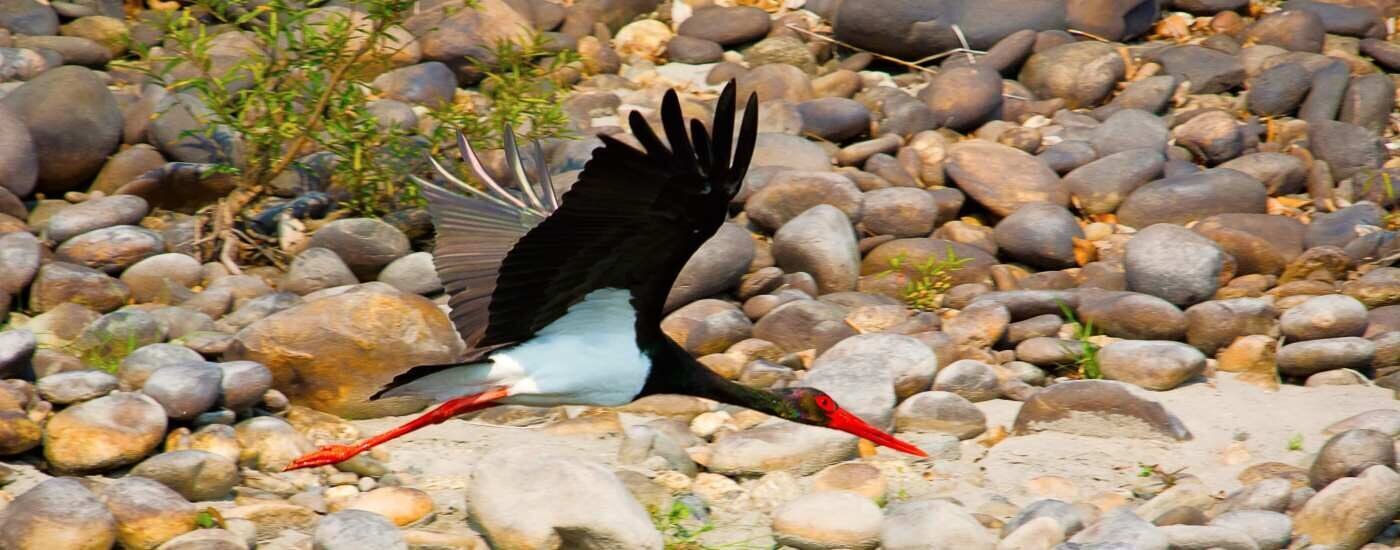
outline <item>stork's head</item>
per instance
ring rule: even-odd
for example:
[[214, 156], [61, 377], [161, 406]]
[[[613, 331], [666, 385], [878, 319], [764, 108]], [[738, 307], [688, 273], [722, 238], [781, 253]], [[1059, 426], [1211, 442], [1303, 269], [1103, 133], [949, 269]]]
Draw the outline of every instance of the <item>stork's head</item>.
[[926, 453], [914, 445], [900, 440], [868, 423], [852, 413], [842, 408], [836, 401], [823, 391], [814, 388], [802, 387], [778, 389], [773, 392], [779, 402], [774, 405], [773, 413], [787, 420], [809, 425], [824, 427], [845, 432], [886, 447], [917, 456], [926, 457]]

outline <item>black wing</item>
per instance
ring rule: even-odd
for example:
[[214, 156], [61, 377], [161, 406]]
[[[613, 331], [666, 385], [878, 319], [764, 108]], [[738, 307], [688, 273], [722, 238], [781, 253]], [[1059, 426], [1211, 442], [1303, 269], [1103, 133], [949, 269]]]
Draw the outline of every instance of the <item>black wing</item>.
[[[536, 169], [543, 183], [538, 191], [528, 182], [512, 132], [506, 129], [506, 157], [524, 197], [516, 197], [488, 175], [472, 148], [459, 134], [459, 145], [476, 178], [483, 182], [485, 191], [466, 185], [434, 161], [442, 177], [475, 196], [466, 197], [419, 179], [438, 233], [433, 261], [449, 295], [450, 318], [469, 349], [465, 361], [475, 360], [489, 351], [523, 341], [564, 314], [568, 307], [593, 290], [610, 287], [632, 289], [640, 317], [658, 324], [662, 306], [678, 272], [699, 246], [711, 237], [725, 219], [727, 206], [738, 190], [752, 156], [757, 126], [756, 96], [749, 99], [736, 148], [733, 144], [736, 88], [732, 81], [721, 94], [715, 115], [713, 140], [700, 122], [692, 119], [689, 136], [674, 90], [663, 99], [662, 120], [667, 140], [675, 150], [668, 149], [641, 116], [634, 112], [629, 122], [645, 153], [606, 136], [560, 206], [536, 143]], [[389, 388], [432, 372], [435, 366], [424, 366], [403, 374]]]
[[483, 183], [483, 189], [474, 188], [459, 180], [434, 160], [430, 159], [441, 176], [472, 196], [465, 196], [416, 178], [428, 205], [437, 233], [433, 255], [438, 274], [449, 297], [450, 317], [468, 349], [468, 361], [493, 348], [482, 348], [479, 344], [486, 332], [489, 316], [488, 309], [495, 291], [500, 266], [519, 239], [557, 207], [558, 201], [537, 141], [535, 145], [536, 167], [541, 179], [541, 188], [536, 192], [526, 177], [511, 127], [505, 127], [507, 159], [523, 197], [517, 197], [491, 177], [463, 135], [458, 132], [458, 143], [462, 156], [477, 179]]
[[574, 187], [564, 196], [561, 207], [520, 239], [503, 261], [489, 308], [489, 324], [478, 346], [491, 347], [521, 342], [557, 319], [590, 292], [604, 288], [630, 289], [641, 323], [659, 324], [662, 308], [677, 275], [697, 249], [714, 234], [727, 217], [727, 206], [738, 190], [752, 156], [757, 130], [757, 99], [751, 95], [730, 163], [736, 105], [733, 81], [722, 92], [715, 113], [713, 141], [701, 122], [693, 120], [688, 133], [675, 91], [668, 92], [662, 101], [661, 118], [669, 150], [638, 112], [630, 116], [631, 130], [646, 151], [639, 151], [607, 136], [600, 136], [605, 146], [595, 150]]

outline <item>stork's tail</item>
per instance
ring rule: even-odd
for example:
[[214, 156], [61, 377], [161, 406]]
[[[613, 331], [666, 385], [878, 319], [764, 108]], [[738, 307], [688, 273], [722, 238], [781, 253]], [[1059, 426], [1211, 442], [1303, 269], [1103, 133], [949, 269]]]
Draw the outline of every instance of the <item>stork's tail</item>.
[[405, 397], [423, 399], [433, 402], [446, 400], [478, 392], [499, 382], [491, 379], [490, 374], [491, 361], [470, 363], [458, 363], [418, 366], [401, 373], [371, 396], [371, 400]]

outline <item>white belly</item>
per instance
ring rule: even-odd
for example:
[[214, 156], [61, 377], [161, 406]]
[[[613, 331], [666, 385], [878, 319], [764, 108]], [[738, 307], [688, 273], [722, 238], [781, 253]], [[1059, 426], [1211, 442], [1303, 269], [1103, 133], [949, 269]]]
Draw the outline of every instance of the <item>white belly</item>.
[[565, 404], [612, 406], [629, 403], [641, 391], [650, 370], [650, 359], [637, 348], [635, 330], [636, 314], [630, 302], [631, 292], [619, 289], [600, 289], [589, 294], [580, 302], [571, 307], [566, 314], [537, 333], [534, 338], [522, 344], [491, 355], [488, 379], [507, 383], [512, 392], [501, 402], [525, 405], [546, 406]]

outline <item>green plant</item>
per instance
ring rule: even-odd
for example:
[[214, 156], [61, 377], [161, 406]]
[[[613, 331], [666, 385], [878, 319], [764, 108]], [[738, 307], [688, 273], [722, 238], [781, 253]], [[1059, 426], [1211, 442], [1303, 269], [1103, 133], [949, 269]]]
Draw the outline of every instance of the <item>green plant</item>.
[[[240, 186], [216, 215], [216, 239], [229, 240], [233, 219], [271, 183], [296, 168], [306, 155], [322, 151], [332, 155], [331, 182], [349, 192], [348, 207], [362, 215], [377, 215], [422, 202], [410, 175], [429, 173], [424, 155], [451, 148], [457, 129], [486, 148], [500, 144], [500, 129], [506, 122], [525, 127], [527, 138], [562, 136], [567, 122], [559, 101], [564, 90], [547, 79], [577, 58], [575, 53], [549, 53], [539, 35], [525, 43], [501, 42], [486, 56], [490, 61], [472, 60], [486, 77], [481, 86], [488, 106], [454, 101], [429, 112], [428, 134], [419, 136], [416, 128], [381, 128], [367, 107], [377, 94], [369, 80], [392, 65], [391, 58], [410, 43], [402, 24], [414, 12], [415, 0], [359, 0], [351, 10], [324, 0], [195, 0], [165, 20], [163, 48], [136, 48], [140, 57], [125, 66], [145, 73], [173, 92], [187, 93], [198, 99], [197, 109], [176, 101], [170, 105], [190, 109], [202, 128], [183, 137], [218, 152], [213, 157], [224, 173], [237, 173]], [[230, 42], [254, 52], [229, 61]], [[215, 40], [225, 32], [242, 32], [240, 40]]]
[[[915, 309], [923, 311], [934, 311], [941, 305], [942, 297], [952, 286], [952, 273], [972, 261], [972, 258], [959, 257], [949, 245], [943, 258], [933, 254], [922, 262], [910, 265], [915, 273], [906, 283], [901, 292], [901, 297], [906, 304]], [[881, 275], [888, 275], [903, 269], [909, 261], [906, 255], [902, 253], [889, 259], [889, 268]]]
[[1160, 481], [1156, 482], [1161, 485], [1163, 489], [1168, 489], [1180, 483], [1187, 468], [1185, 467], [1170, 471], [1163, 470], [1158, 464], [1143, 464], [1139, 463], [1137, 477], [1158, 477]]
[[115, 374], [123, 360], [141, 345], [135, 332], [127, 333], [125, 338], [111, 338], [99, 340], [95, 344], [83, 345], [76, 343], [70, 345], [69, 351], [74, 353], [83, 363], [92, 368]]
[[562, 107], [562, 100], [567, 88], [558, 81], [568, 68], [579, 60], [578, 53], [571, 51], [550, 52], [544, 35], [533, 34], [529, 42], [519, 43], [507, 40], [497, 41], [483, 59], [470, 59], [471, 63], [484, 77], [479, 87], [483, 96], [489, 103], [489, 109], [479, 109], [469, 104], [458, 103], [431, 111], [430, 116], [440, 123], [433, 132], [431, 139], [435, 146], [434, 153], [440, 148], [454, 149], [454, 132], [459, 129], [472, 138], [481, 150], [502, 147], [501, 130], [510, 125], [525, 141], [569, 136], [568, 118]]
[[1097, 355], [1100, 349], [1098, 345], [1092, 342], [1091, 338], [1095, 335], [1092, 321], [1086, 322], [1079, 322], [1072, 309], [1063, 301], [1059, 301], [1058, 305], [1062, 314], [1074, 327], [1073, 337], [1079, 344], [1075, 360], [1077, 370], [1081, 377], [1087, 379], [1102, 379], [1102, 374]]
[[198, 528], [202, 529], [221, 528], [225, 528], [225, 521], [221, 514], [217, 509], [211, 507], [207, 507], [198, 512], [196, 518], [196, 524]]
[[664, 543], [666, 550], [709, 550], [698, 540], [701, 535], [714, 529], [714, 524], [706, 522], [698, 527], [691, 527], [686, 523], [693, 523], [693, 516], [689, 508], [682, 501], [674, 501], [669, 509], [664, 513], [652, 507], [652, 514], [653, 522], [664, 538]]
[[1287, 440], [1287, 450], [1292, 451], [1303, 451], [1304, 437], [1301, 433], [1295, 433]]

